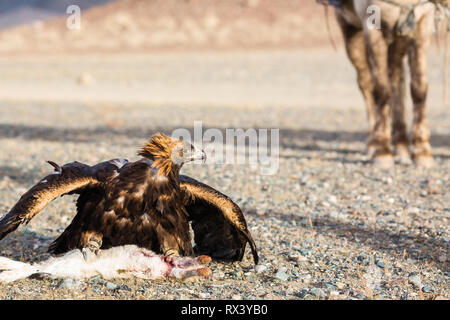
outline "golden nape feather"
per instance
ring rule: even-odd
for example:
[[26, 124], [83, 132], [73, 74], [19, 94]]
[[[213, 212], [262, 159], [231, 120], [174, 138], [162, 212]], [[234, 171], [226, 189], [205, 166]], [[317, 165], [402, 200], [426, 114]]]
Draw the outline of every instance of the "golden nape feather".
[[[150, 250], [158, 254], [179, 256], [206, 255], [223, 260], [243, 260], [246, 244], [250, 244], [254, 262], [258, 263], [257, 249], [249, 231], [243, 214], [239, 207], [228, 197], [211, 187], [186, 176], [178, 175], [182, 164], [198, 159], [204, 159], [204, 153], [188, 143], [160, 134], [151, 137], [149, 142], [138, 152], [143, 158], [132, 163], [124, 159], [115, 159], [91, 166], [77, 162], [72, 162], [61, 167], [51, 162], [56, 170], [41, 180], [21, 197], [14, 207], [0, 220], [0, 239], [16, 229], [20, 224], [28, 222], [56, 198], [68, 194], [77, 194], [77, 213], [68, 227], [51, 245], [49, 251], [56, 254], [64, 253], [74, 249], [88, 249], [92, 251], [131, 244]], [[191, 241], [190, 225], [194, 233], [194, 248]], [[171, 154], [176, 149], [176, 155]]]

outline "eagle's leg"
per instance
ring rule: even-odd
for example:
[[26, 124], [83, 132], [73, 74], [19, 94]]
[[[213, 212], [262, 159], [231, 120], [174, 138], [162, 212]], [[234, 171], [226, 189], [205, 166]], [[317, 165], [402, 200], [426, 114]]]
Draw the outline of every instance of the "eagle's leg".
[[81, 238], [81, 242], [80, 244], [82, 249], [81, 250], [86, 261], [89, 261], [93, 259], [100, 249], [102, 245], [102, 241], [103, 235], [97, 232], [93, 231], [87, 231], [82, 234]]
[[163, 250], [163, 255], [166, 257], [180, 257], [179, 251], [178, 250], [173, 248], [170, 248], [168, 249], [164, 251]]
[[189, 256], [193, 255], [193, 251], [190, 239], [189, 233], [181, 232], [181, 235], [173, 230], [168, 230], [160, 225], [156, 229], [157, 238], [160, 246], [160, 250], [164, 256], [169, 257], [174, 257]]

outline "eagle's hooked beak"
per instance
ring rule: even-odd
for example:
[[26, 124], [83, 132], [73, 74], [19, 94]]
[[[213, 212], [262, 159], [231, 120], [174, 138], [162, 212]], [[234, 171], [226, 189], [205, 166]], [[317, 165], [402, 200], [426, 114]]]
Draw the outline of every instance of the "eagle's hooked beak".
[[205, 163], [207, 158], [206, 153], [205, 154], [204, 150], [196, 150], [196, 151], [193, 158], [192, 157], [192, 161], [198, 160], [202, 160], [202, 163]]

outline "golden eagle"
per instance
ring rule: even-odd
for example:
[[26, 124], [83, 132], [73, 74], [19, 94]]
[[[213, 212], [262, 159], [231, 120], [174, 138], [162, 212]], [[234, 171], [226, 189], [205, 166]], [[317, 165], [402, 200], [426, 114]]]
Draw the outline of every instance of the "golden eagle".
[[[72, 162], [61, 166], [49, 161], [55, 170], [26, 192], [8, 213], [0, 219], [0, 240], [15, 229], [22, 223], [27, 223], [53, 200], [65, 194], [78, 194], [76, 215], [68, 227], [49, 247], [49, 252], [56, 254], [64, 253], [73, 249], [96, 251], [122, 245], [132, 244], [169, 256], [178, 256], [207, 255], [219, 260], [242, 261], [247, 241], [250, 245], [255, 264], [259, 263], [257, 250], [241, 210], [230, 198], [209, 186], [187, 176], [180, 175], [179, 171], [184, 163], [206, 158], [205, 153], [188, 142], [157, 133], [137, 152], [143, 159], [133, 162], [122, 159], [114, 159], [91, 166], [77, 162]], [[194, 233], [195, 248], [192, 247], [189, 224], [190, 222]]]

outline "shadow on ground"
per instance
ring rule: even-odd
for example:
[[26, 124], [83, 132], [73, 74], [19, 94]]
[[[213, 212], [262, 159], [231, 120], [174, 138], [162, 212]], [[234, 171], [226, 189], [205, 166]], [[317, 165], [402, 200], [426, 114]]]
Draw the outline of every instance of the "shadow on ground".
[[[20, 138], [30, 140], [59, 141], [62, 142], [88, 142], [95, 143], [108, 137], [114, 137], [119, 136], [139, 138], [146, 138], [156, 132], [160, 131], [169, 134], [179, 127], [172, 127], [134, 128], [123, 128], [119, 129], [102, 126], [91, 128], [60, 128], [40, 126], [30, 126], [18, 124], [0, 124], [0, 138]], [[296, 141], [302, 141], [315, 140], [329, 142], [365, 142], [368, 136], [366, 132], [333, 131], [306, 129], [280, 129], [280, 143], [283, 148], [298, 148]], [[432, 146], [443, 147], [448, 147], [450, 144], [450, 135], [436, 134], [432, 134], [431, 139]], [[352, 153], [357, 152], [354, 150], [342, 150], [341, 153]], [[316, 150], [317, 146], [312, 145], [304, 150]], [[224, 136], [226, 128], [214, 128], [221, 130]], [[193, 134], [194, 128], [185, 128]], [[203, 130], [209, 129], [204, 126]], [[249, 128], [242, 128], [246, 130]]]

